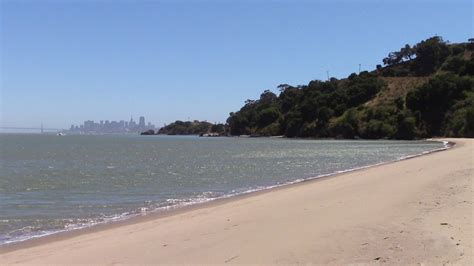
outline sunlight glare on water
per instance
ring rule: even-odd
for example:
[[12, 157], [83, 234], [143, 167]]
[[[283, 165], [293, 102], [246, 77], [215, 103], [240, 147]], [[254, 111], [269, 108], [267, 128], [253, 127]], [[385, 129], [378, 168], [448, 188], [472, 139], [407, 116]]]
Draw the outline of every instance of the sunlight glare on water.
[[93, 224], [115, 220], [169, 207], [196, 203], [318, 176], [394, 160], [443, 147], [443, 143], [420, 141], [376, 141], [300, 140], [269, 138], [209, 138], [169, 136], [142, 136], [120, 135], [91, 136], [75, 135], [63, 136], [32, 134], [0, 134], [1, 161], [0, 192], [0, 243], [7, 243], [45, 234], [89, 226]]

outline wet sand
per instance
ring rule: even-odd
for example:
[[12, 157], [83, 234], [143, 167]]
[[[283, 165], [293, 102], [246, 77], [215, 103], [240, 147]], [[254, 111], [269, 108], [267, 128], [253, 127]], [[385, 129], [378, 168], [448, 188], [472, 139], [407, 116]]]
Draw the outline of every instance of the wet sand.
[[457, 146], [446, 151], [347, 173], [241, 197], [234, 198], [177, 211], [164, 215], [147, 217], [128, 222], [60, 235], [0, 248], [0, 264], [24, 263], [29, 264], [69, 264], [74, 263], [97, 264], [164, 263], [212, 263], [225, 264], [256, 263], [261, 264], [292, 263], [308, 263], [339, 264], [343, 263], [436, 264], [448, 263], [459, 264], [471, 264], [473, 259], [473, 207], [474, 139], [451, 139]]

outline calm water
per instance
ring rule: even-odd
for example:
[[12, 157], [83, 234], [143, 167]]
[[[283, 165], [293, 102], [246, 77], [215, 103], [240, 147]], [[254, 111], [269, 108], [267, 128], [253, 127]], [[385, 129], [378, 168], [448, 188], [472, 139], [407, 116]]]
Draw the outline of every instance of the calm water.
[[444, 144], [432, 142], [376, 141], [328, 141], [255, 138], [215, 138], [148, 136], [88, 136], [22, 135], [0, 134], [0, 245], [54, 232], [74, 229], [142, 214], [153, 211], [200, 202], [322, 175], [397, 159], [431, 150], [442, 148]]

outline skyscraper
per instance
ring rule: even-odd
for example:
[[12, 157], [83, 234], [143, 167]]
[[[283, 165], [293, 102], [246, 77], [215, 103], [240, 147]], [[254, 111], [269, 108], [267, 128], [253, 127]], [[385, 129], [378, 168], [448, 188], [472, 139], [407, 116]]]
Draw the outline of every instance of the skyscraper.
[[78, 126], [72, 125], [69, 132], [84, 133], [88, 134], [101, 133], [132, 133], [141, 132], [145, 130], [151, 129], [155, 129], [155, 126], [149, 122], [147, 126], [146, 124], [144, 116], [140, 116], [138, 125], [134, 120], [132, 116], [129, 122], [123, 120], [117, 121], [102, 120], [98, 123], [91, 120], [84, 121], [83, 125]]

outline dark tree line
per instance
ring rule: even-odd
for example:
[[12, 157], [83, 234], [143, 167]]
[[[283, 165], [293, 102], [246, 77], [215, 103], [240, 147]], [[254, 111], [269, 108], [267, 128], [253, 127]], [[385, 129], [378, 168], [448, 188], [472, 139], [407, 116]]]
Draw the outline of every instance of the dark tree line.
[[209, 133], [226, 134], [226, 126], [223, 124], [212, 124], [208, 122], [204, 121], [182, 121], [178, 120], [166, 126], [161, 128], [156, 134], [177, 135], [200, 135]]
[[405, 46], [400, 49], [400, 51], [388, 53], [390, 54], [387, 57], [383, 59], [383, 63], [390, 66], [393, 65], [398, 64], [405, 61], [409, 61], [413, 59], [414, 58], [416, 54], [417, 48], [416, 46], [412, 47], [408, 44], [405, 45]]
[[406, 45], [398, 51], [389, 53], [387, 57], [383, 59], [383, 63], [387, 66], [383, 72], [383, 76], [424, 76], [433, 74], [441, 66], [451, 53], [450, 47], [448, 45], [440, 36], [435, 36], [422, 41], [414, 46]]

